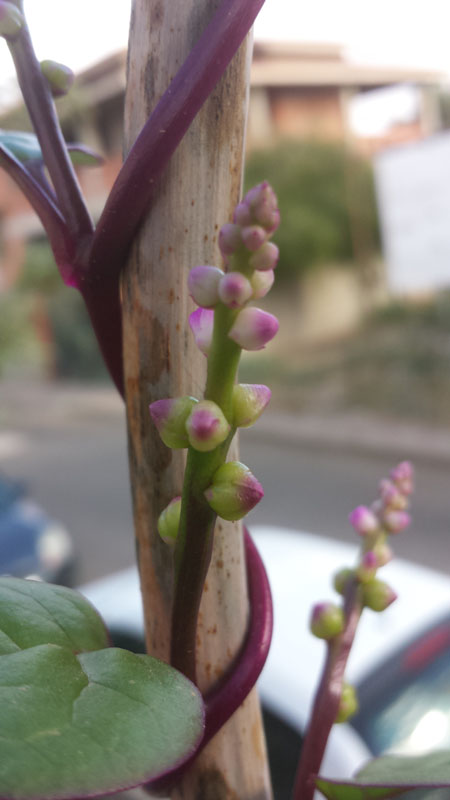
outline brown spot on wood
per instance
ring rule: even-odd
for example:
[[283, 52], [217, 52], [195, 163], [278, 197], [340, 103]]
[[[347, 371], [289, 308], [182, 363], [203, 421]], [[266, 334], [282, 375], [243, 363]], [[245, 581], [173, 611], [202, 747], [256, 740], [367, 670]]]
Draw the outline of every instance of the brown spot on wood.
[[238, 795], [230, 788], [221, 772], [214, 768], [204, 770], [200, 775], [196, 795], [195, 793], [196, 800], [238, 800]]
[[191, 206], [194, 206], [195, 204], [195, 199], [192, 199], [191, 202]]
[[205, 242], [208, 241], [208, 235], [205, 234], [204, 236], [204, 240]]
[[175, 293], [172, 287], [169, 291], [168, 296], [168, 300], [169, 304], [173, 304], [173, 303], [175, 299]]

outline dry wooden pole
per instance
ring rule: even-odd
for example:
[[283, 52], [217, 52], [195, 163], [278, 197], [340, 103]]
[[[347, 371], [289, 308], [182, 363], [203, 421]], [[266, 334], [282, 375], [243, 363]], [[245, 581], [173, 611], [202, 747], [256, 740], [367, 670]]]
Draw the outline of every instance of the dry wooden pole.
[[[148, 406], [155, 399], [186, 394], [201, 395], [205, 376], [205, 359], [196, 348], [188, 328], [187, 317], [194, 307], [187, 294], [186, 280], [190, 267], [200, 264], [218, 264], [217, 232], [220, 225], [229, 220], [240, 193], [250, 50], [249, 41], [242, 46], [219, 85], [193, 123], [157, 188], [156, 201], [136, 240], [123, 280], [124, 352], [130, 464], [138, 560], [143, 591], [149, 652], [168, 660], [172, 585], [171, 557], [156, 533], [156, 517], [173, 496], [181, 493], [184, 460], [182, 452], [165, 449], [149, 419]], [[217, 7], [217, 0], [134, 0], [131, 23], [125, 131], [126, 149], [132, 144], [139, 130]], [[267, 800], [271, 797], [260, 711], [255, 691], [205, 750], [173, 797], [187, 800]], [[247, 604], [242, 539], [237, 524], [218, 523], [215, 548], [202, 602], [198, 638], [198, 677], [202, 690], [213, 683], [221, 674], [238, 649], [246, 630]]]

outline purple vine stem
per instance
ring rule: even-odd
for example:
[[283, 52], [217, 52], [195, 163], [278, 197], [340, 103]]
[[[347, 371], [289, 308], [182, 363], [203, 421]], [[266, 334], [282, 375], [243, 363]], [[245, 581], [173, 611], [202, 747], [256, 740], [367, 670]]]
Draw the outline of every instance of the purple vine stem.
[[352, 581], [347, 591], [345, 601], [345, 627], [342, 633], [327, 643], [327, 656], [319, 685], [317, 690], [308, 728], [304, 742], [294, 785], [293, 800], [313, 800], [315, 789], [315, 779], [319, 771], [331, 729], [336, 720], [338, 713], [345, 669], [353, 642], [362, 610], [357, 581]]
[[64, 219], [53, 198], [49, 196], [35, 178], [12, 153], [0, 145], [0, 164], [19, 187], [22, 191], [40, 218], [43, 225], [51, 242], [55, 258], [64, 281], [69, 284], [73, 284], [74, 279], [73, 270], [73, 242], [71, 238]]
[[269, 582], [263, 562], [248, 530], [244, 527], [244, 541], [250, 610], [247, 635], [240, 652], [222, 679], [205, 694], [205, 733], [198, 749], [181, 767], [177, 768], [158, 780], [147, 785], [146, 789], [152, 793], [165, 793], [177, 783], [201, 751], [243, 702], [255, 684], [266, 661], [270, 646], [273, 627], [273, 609]]

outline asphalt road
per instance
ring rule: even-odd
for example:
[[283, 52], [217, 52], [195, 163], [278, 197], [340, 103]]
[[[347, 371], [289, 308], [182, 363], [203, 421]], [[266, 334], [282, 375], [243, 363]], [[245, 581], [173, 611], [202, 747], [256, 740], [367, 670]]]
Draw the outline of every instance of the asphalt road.
[[[0, 453], [0, 468], [12, 476], [23, 478], [28, 482], [34, 499], [71, 530], [79, 558], [79, 582], [90, 580], [132, 563], [134, 559], [131, 505], [128, 484], [125, 425], [121, 414], [101, 418], [80, 420], [71, 426], [45, 426], [42, 430], [35, 426], [19, 433], [16, 445]], [[251, 514], [251, 522], [287, 526], [350, 541], [355, 538], [347, 522], [348, 513], [357, 504], [370, 502], [374, 497], [378, 481], [389, 469], [392, 459], [369, 453], [362, 455], [265, 440], [254, 428], [241, 436], [241, 456], [265, 487], [265, 498]], [[398, 554], [450, 573], [450, 467], [417, 461], [417, 491], [414, 497], [414, 522], [410, 531], [396, 537], [395, 548]]]

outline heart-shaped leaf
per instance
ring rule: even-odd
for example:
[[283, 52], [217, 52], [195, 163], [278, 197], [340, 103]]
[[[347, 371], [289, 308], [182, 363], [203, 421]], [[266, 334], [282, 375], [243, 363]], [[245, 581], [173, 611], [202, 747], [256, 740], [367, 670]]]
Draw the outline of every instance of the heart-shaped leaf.
[[0, 656], [39, 645], [51, 643], [64, 647], [74, 652], [90, 651], [108, 647], [109, 643], [108, 633], [99, 614], [81, 594], [69, 589], [36, 581], [29, 581], [7, 577], [0, 577]]
[[[0, 130], [0, 145], [4, 147], [17, 158], [20, 162], [35, 161], [42, 161], [42, 152], [36, 135], [29, 132], [4, 130]], [[69, 154], [73, 164], [81, 166], [97, 166], [103, 162], [102, 157], [83, 145], [79, 144], [67, 144]]]
[[416, 789], [424, 790], [429, 789], [450, 788], [450, 751], [438, 751], [420, 756], [385, 756], [369, 762], [357, 775], [357, 783], [335, 781], [319, 778], [315, 781], [318, 787], [328, 800], [382, 800], [399, 796]]
[[81, 595], [66, 588], [12, 578], [0, 578], [0, 798], [16, 800], [79, 798], [113, 792], [156, 779], [176, 768], [195, 752], [203, 734], [204, 718], [202, 698], [195, 686], [173, 668], [149, 656], [139, 656], [124, 650], [106, 648], [107, 632], [99, 615]]

